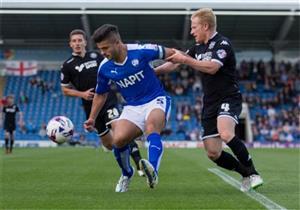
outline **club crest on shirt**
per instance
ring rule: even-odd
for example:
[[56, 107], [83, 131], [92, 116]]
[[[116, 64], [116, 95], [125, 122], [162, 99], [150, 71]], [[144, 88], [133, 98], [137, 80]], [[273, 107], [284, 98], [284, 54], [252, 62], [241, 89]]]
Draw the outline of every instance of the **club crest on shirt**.
[[138, 66], [139, 64], [139, 60], [137, 59], [133, 59], [131, 62], [134, 67]]
[[93, 53], [90, 53], [90, 58], [94, 59], [97, 58], [97, 54], [95, 52], [91, 52]]
[[218, 51], [217, 49], [217, 54], [220, 59], [222, 59], [226, 57], [227, 55], [226, 51], [223, 49], [219, 49]]

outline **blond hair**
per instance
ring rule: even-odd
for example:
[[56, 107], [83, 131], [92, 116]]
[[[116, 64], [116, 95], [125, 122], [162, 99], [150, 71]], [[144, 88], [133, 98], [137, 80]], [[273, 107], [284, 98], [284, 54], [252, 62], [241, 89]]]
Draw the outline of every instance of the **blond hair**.
[[208, 24], [210, 29], [212, 29], [216, 30], [217, 22], [216, 17], [212, 9], [210, 8], [203, 8], [199, 9], [192, 14], [191, 19], [198, 17], [199, 23], [206, 23]]

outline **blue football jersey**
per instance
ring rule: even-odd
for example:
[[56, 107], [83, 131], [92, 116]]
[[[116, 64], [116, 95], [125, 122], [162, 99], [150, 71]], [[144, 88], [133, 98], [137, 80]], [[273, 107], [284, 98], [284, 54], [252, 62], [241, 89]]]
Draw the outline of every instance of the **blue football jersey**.
[[102, 94], [110, 90], [110, 86], [109, 85], [111, 80], [117, 85], [118, 89], [126, 101], [128, 105], [139, 105], [144, 104], [154, 99], [159, 96], [164, 96], [166, 94], [162, 85], [158, 78], [156, 76], [153, 68], [150, 63], [152, 61], [158, 59], [163, 59], [165, 52], [163, 47], [158, 45], [148, 44], [143, 45], [135, 44], [127, 44], [127, 56], [123, 63], [117, 63], [112, 60], [104, 59], [101, 63], [98, 70], [96, 92], [98, 94]]

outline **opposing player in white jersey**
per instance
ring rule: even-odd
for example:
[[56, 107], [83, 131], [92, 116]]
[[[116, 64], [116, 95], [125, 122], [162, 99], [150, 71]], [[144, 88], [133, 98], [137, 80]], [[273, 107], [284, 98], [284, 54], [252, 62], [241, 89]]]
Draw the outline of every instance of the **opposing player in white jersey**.
[[134, 171], [130, 164], [129, 157], [130, 153], [128, 143], [133, 139], [145, 134], [149, 143], [148, 154], [148, 160], [143, 159], [139, 162], [146, 175], [148, 185], [152, 189], [158, 182], [158, 171], [163, 151], [163, 147], [160, 134], [166, 123], [169, 116], [171, 102], [150, 64], [153, 60], [166, 58], [174, 54], [174, 50], [157, 45], [149, 44], [145, 45], [131, 44], [124, 44], [121, 39], [117, 26], [106, 24], [96, 30], [93, 35], [93, 39], [105, 58], [100, 65], [98, 71], [96, 91], [89, 119], [84, 123], [84, 127], [88, 130], [92, 130], [95, 122], [95, 118], [106, 100], [110, 81], [114, 82], [127, 103], [124, 107], [122, 114], [115, 123], [113, 135], [114, 155], [122, 171], [121, 176], [115, 190], [117, 192], [126, 192]]

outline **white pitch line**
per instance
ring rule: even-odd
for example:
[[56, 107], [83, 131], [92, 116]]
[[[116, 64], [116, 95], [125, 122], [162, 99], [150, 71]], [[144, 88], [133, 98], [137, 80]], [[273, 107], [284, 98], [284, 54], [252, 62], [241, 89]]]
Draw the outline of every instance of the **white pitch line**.
[[[286, 208], [281, 206], [268, 198], [265, 196], [253, 190], [245, 192], [246, 195], [257, 201], [268, 209], [270, 210], [277, 209], [283, 210], [287, 210]], [[218, 176], [222, 179], [227, 183], [239, 190], [240, 190], [240, 182], [235, 179], [227, 174], [216, 168], [209, 168], [208, 170]]]

